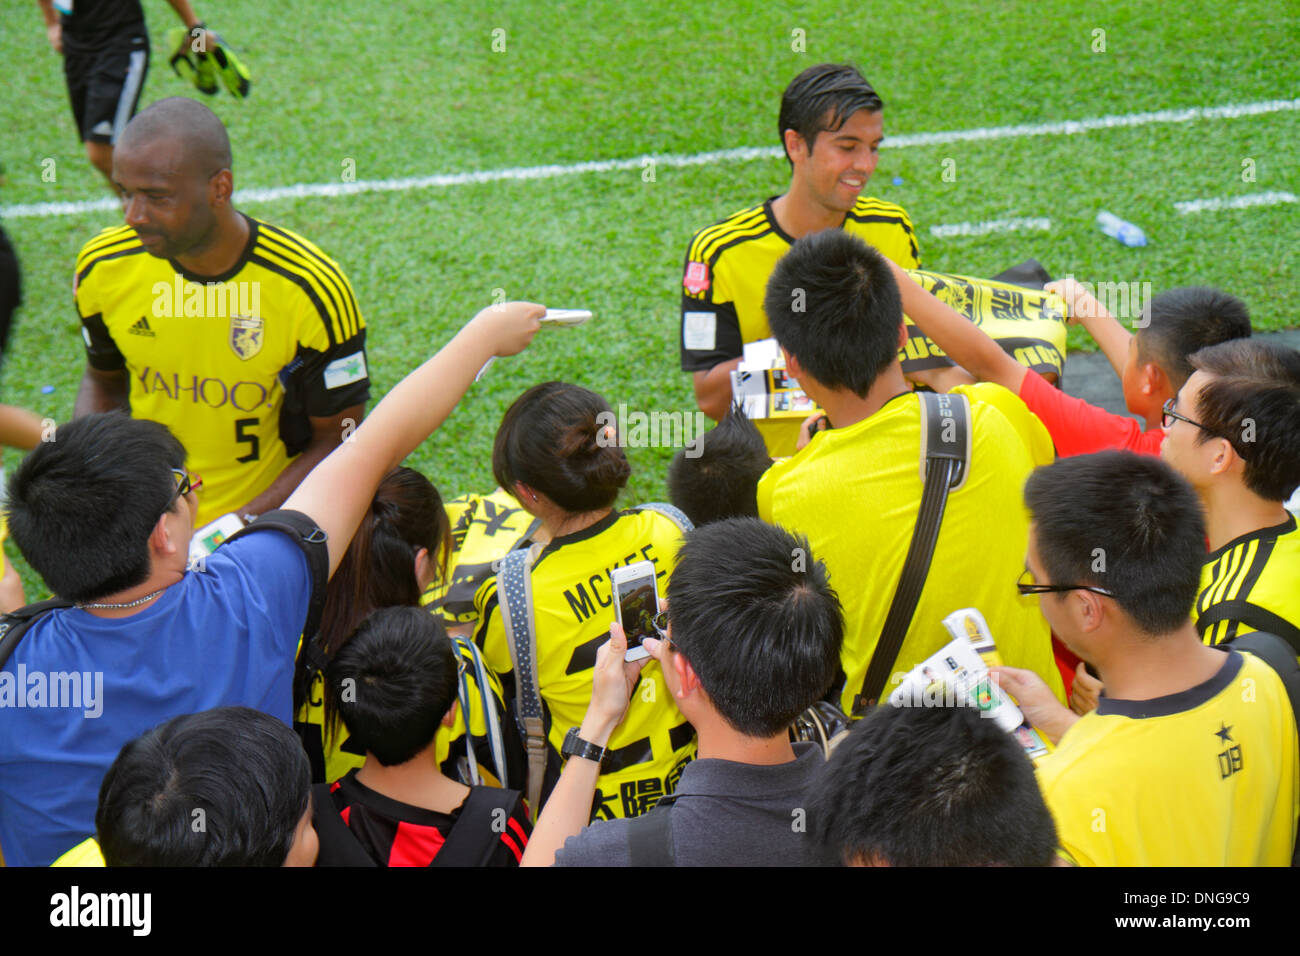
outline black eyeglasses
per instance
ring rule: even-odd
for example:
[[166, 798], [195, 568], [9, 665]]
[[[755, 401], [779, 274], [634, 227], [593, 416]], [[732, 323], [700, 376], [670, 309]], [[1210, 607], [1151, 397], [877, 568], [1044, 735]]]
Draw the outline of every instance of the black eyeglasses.
[[1161, 424], [1163, 428], [1168, 428], [1172, 426], [1174, 420], [1182, 421], [1192, 425], [1208, 432], [1214, 434], [1212, 430], [1205, 426], [1175, 411], [1176, 399], [1170, 398], [1162, 405], [1162, 413]]
[[[1114, 597], [1113, 593], [1103, 588], [1093, 586], [1077, 585], [1042, 585], [1033, 583], [1031, 573], [1027, 568], [1021, 575], [1016, 586], [1021, 595], [1026, 595], [1084, 590], [1110, 597]], [[1028, 575], [1032, 580], [1026, 584], [1023, 579]]]
[[196, 475], [192, 478], [185, 469], [171, 468], [171, 472], [176, 477], [178, 482], [176, 491], [169, 500], [164, 512], [169, 512], [180, 498], [192, 492], [197, 492], [202, 486], [202, 478]]
[[1174, 410], [1176, 399], [1170, 398], [1163, 404], [1162, 409], [1161, 426], [1166, 429], [1170, 428], [1174, 420], [1185, 422], [1205, 431], [1211, 436], [1228, 441], [1240, 457], [1245, 458], [1240, 452], [1238, 444], [1228, 437], [1217, 432], [1204, 425], [1189, 418]]

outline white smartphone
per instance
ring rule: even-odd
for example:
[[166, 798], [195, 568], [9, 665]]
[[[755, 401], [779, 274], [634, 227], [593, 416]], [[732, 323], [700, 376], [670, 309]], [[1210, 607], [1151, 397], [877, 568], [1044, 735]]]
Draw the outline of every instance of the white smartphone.
[[543, 326], [566, 327], [581, 325], [593, 317], [593, 313], [589, 310], [573, 309], [552, 309], [548, 308], [544, 317], [539, 320]]
[[643, 561], [613, 569], [610, 574], [616, 620], [620, 623], [627, 637], [628, 647], [625, 657], [625, 661], [634, 661], [647, 657], [648, 653], [641, 643], [645, 637], [657, 638], [658, 634], [652, 622], [659, 611], [659, 600], [654, 565], [651, 561]]

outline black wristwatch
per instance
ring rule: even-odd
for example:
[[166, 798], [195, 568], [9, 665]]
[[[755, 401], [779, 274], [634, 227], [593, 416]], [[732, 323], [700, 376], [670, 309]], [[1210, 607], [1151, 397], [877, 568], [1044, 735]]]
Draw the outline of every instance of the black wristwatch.
[[578, 727], [574, 727], [569, 730], [564, 739], [561, 749], [561, 755], [566, 758], [575, 756], [581, 758], [591, 760], [599, 764], [604, 758], [606, 748], [600, 747], [580, 737]]

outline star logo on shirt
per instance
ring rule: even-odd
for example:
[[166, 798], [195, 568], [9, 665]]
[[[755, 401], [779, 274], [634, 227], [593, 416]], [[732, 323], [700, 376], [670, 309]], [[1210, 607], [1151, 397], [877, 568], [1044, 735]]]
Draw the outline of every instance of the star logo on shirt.
[[1221, 722], [1221, 729], [1214, 733], [1226, 744], [1233, 741], [1233, 739], [1230, 733], [1231, 725], [1227, 725]]

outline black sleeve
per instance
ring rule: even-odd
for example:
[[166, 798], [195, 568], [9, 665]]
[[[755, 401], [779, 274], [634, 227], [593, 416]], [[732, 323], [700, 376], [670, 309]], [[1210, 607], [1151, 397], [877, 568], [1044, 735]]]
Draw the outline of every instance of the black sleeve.
[[87, 360], [90, 366], [101, 371], [116, 371], [124, 369], [126, 365], [124, 357], [108, 332], [101, 313], [96, 313], [90, 316], [81, 317]]
[[369, 383], [365, 344], [365, 329], [358, 334], [322, 352], [300, 345], [293, 360], [279, 375], [285, 396], [280, 416], [280, 432], [289, 456], [296, 455], [306, 448], [313, 436], [309, 418], [327, 418], [355, 405], [365, 403], [369, 397]]
[[682, 372], [706, 371], [719, 364], [743, 356], [743, 344], [734, 302], [714, 302], [716, 257], [710, 262], [692, 260], [691, 254], [699, 234], [690, 244], [684, 263], [682, 277], [681, 324], [679, 328], [679, 341]]
[[[682, 320], [679, 332], [682, 372], [706, 371], [719, 364], [743, 356], [743, 346], [738, 320], [733, 303], [715, 303], [683, 293], [682, 300]], [[687, 348], [688, 335], [694, 344], [708, 347]]]

